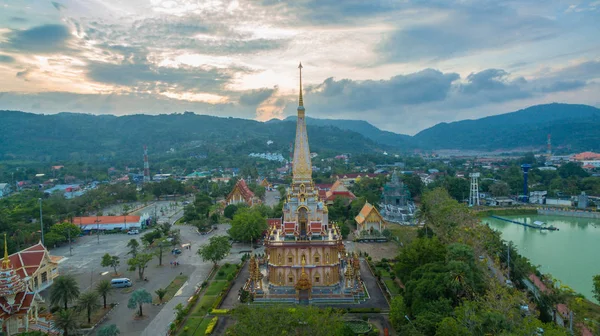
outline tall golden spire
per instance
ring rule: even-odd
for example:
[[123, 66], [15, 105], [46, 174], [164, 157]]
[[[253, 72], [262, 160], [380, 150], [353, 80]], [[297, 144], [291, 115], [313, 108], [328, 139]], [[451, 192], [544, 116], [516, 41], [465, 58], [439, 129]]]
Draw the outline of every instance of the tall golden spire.
[[298, 65], [300, 75], [299, 94], [299, 104], [298, 109], [300, 110], [301, 108], [304, 109], [303, 105], [303, 101], [302, 84], [302, 69], [303, 67], [300, 61], [299, 67]]
[[7, 242], [7, 236], [5, 232], [4, 235], [4, 257], [2, 263], [2, 269], [6, 269], [10, 268], [10, 260], [8, 255]]
[[297, 117], [297, 123], [293, 163], [293, 179], [294, 183], [301, 183], [310, 184], [312, 180], [312, 166], [308, 141], [308, 137], [306, 129], [305, 113], [305, 109], [303, 105], [302, 86], [302, 81], [301, 72], [303, 67], [301, 62], [298, 67], [300, 72], [300, 82], [299, 105], [297, 109], [298, 114]]

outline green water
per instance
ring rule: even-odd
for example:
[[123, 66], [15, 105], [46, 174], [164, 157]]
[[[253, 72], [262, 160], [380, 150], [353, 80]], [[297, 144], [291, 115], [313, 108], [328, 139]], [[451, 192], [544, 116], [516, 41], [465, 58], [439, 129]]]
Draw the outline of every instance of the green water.
[[535, 221], [541, 221], [559, 228], [561, 231], [543, 231], [489, 217], [481, 220], [492, 228], [501, 232], [502, 238], [507, 241], [512, 241], [517, 248], [520, 254], [528, 258], [533, 265], [540, 265], [541, 273], [549, 273], [589, 299], [593, 300], [592, 291], [592, 277], [600, 272], [600, 223], [599, 219], [575, 218], [559, 216], [531, 215], [522, 215], [518, 216], [500, 216], [502, 217], [522, 222], [531, 223]]

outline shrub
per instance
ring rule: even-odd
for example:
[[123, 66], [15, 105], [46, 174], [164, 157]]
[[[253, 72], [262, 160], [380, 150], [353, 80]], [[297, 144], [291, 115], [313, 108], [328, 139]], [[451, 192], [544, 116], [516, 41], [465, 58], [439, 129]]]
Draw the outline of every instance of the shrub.
[[234, 280], [234, 276], [233, 274], [229, 274], [227, 278], [228, 281], [232, 281]]
[[217, 274], [219, 275], [217, 276], [222, 276], [226, 273], [222, 270], [219, 270]]
[[383, 258], [382, 257], [381, 262], [386, 263], [388, 262], [388, 259], [387, 258]]
[[203, 281], [201, 285], [201, 288], [203, 288], [207, 286], [208, 284], [208, 282], [207, 281]]
[[226, 268], [230, 267], [230, 263], [225, 263], [223, 266]]
[[211, 313], [216, 315], [223, 314], [227, 314], [229, 313], [229, 309], [213, 309], [212, 308]]
[[372, 260], [371, 256], [368, 256], [367, 259], [368, 261], [372, 261]]
[[361, 317], [363, 321], [368, 321], [369, 317], [366, 315], [362, 315], [362, 317]]
[[218, 317], [215, 316], [213, 319], [211, 319], [210, 323], [209, 323], [205, 332], [205, 335], [211, 335], [218, 321]]

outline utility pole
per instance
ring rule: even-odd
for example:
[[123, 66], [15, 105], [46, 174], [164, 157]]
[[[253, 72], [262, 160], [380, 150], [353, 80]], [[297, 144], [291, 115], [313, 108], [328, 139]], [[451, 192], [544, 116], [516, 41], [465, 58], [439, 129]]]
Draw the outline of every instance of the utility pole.
[[98, 211], [96, 214], [96, 221], [95, 221], [97, 225], [97, 243], [100, 244], [99, 237], [100, 233], [99, 226], [100, 220], [98, 218]]
[[42, 198], [39, 198], [40, 217], [41, 235], [41, 241], [44, 246], [44, 230], [43, 225], [42, 208]]

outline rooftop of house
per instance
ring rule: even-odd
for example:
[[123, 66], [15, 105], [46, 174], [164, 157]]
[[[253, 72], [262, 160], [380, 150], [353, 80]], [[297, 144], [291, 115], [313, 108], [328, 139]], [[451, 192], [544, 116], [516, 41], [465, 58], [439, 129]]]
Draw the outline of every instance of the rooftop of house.
[[128, 216], [99, 216], [81, 217], [77, 217], [73, 218], [73, 223], [77, 225], [86, 225], [97, 224], [101, 225], [106, 224], [118, 224], [126, 222], [129, 223], [139, 223], [141, 218], [140, 216], [132, 216], [126, 215]]
[[[25, 278], [34, 274], [39, 268], [45, 256], [48, 252], [47, 250], [41, 242], [39, 243], [20, 251], [10, 255], [9, 258], [14, 269], [21, 278]], [[51, 262], [59, 262], [63, 257], [51, 256]]]

